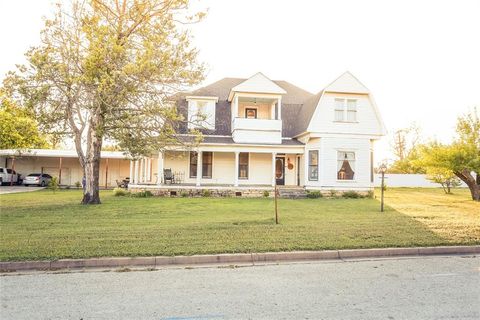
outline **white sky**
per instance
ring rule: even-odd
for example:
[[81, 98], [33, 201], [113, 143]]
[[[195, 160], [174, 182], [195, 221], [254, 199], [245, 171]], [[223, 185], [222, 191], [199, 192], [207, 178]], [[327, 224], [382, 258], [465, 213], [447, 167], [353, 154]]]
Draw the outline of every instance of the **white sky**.
[[[448, 141], [453, 135], [456, 117], [480, 105], [480, 0], [425, 1], [345, 1], [217, 0], [193, 1], [194, 8], [208, 8], [209, 12], [204, 22], [191, 26], [195, 44], [200, 51], [200, 57], [208, 66], [206, 84], [225, 77], [248, 77], [259, 71], [275, 80], [286, 80], [315, 94], [346, 70], [350, 71], [372, 91], [390, 133], [415, 122], [421, 126], [425, 137]], [[52, 0], [22, 0], [10, 1], [0, 0], [0, 30], [3, 44], [0, 53], [0, 78], [17, 63], [23, 62], [23, 54], [28, 47], [38, 42], [39, 31], [43, 24], [41, 17], [52, 13]], [[377, 159], [390, 157], [389, 137], [385, 137], [376, 147]]]

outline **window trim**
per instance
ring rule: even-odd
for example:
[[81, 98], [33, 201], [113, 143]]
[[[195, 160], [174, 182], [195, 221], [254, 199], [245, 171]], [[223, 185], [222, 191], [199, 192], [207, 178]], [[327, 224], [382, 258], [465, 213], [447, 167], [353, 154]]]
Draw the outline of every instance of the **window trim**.
[[[244, 180], [248, 180], [249, 178], [249, 174], [250, 156], [250, 152], [239, 152], [238, 172], [238, 179]], [[240, 174], [240, 165], [241, 167], [240, 156], [242, 154], [247, 154], [247, 165], [246, 163], [247, 168], [246, 173], [246, 177], [241, 177]]]
[[[359, 99], [357, 98], [340, 98], [336, 97], [338, 98], [334, 98], [334, 113], [333, 118], [334, 118], [333, 122], [342, 123], [359, 123], [358, 118], [358, 103]], [[348, 107], [348, 103], [349, 99], [351, 101], [355, 101], [355, 109], [353, 110], [349, 110]], [[351, 121], [348, 120], [348, 116], [349, 112], [351, 112], [353, 111], [355, 115], [355, 119]], [[336, 117], [337, 111], [343, 111], [342, 118], [342, 120], [337, 120]], [[337, 101], [339, 101], [340, 100], [344, 101], [343, 102], [343, 106], [341, 110], [340, 109], [337, 105]]]
[[[315, 149], [311, 150], [308, 150], [308, 180], [311, 181], [318, 181], [319, 179], [319, 150]], [[311, 164], [311, 159], [310, 154], [312, 153], [316, 153], [317, 157], [317, 163], [318, 164], [314, 165]], [[311, 173], [311, 167], [315, 167], [316, 165], [317, 170], [317, 176], [316, 178], [312, 178]]]

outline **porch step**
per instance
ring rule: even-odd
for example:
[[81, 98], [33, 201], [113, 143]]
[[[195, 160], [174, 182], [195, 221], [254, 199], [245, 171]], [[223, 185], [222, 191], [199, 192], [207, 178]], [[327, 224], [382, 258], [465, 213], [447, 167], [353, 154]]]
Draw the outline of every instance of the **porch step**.
[[293, 199], [306, 198], [307, 192], [306, 194], [306, 190], [302, 187], [280, 187], [278, 188], [279, 196], [282, 198], [288, 198]]

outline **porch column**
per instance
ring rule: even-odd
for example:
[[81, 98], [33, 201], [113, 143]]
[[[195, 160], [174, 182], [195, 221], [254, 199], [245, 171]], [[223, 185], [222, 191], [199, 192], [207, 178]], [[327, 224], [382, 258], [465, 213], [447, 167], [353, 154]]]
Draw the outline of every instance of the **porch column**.
[[272, 153], [272, 186], [275, 186], [276, 182], [275, 170], [276, 168], [275, 164], [276, 160], [276, 153]]
[[161, 150], [158, 155], [158, 173], [157, 177], [158, 177], [157, 181], [157, 185], [161, 185], [162, 184], [164, 163], [163, 153]]
[[197, 154], [197, 170], [196, 175], [197, 173], [196, 180], [196, 186], [200, 186], [201, 185], [202, 171], [202, 162], [203, 158], [202, 155], [202, 151], [198, 151]]
[[129, 176], [130, 182], [134, 183], [133, 182], [133, 175], [134, 167], [134, 163], [131, 159], [130, 161], [130, 169]]
[[109, 164], [109, 160], [110, 159], [106, 158], [105, 174], [105, 189], [109, 188], [108, 187], [108, 174]]
[[134, 172], [132, 182], [133, 180], [133, 184], [138, 184], [138, 180], [139, 164], [139, 160], [135, 160], [134, 163]]
[[143, 181], [143, 161], [144, 159], [142, 158], [138, 160], [139, 162], [139, 166], [138, 179], [137, 177], [138, 183], [142, 183]]
[[239, 172], [239, 153], [237, 150], [235, 153], [235, 163], [234, 161], [235, 166], [234, 173], [235, 171], [234, 181], [234, 185], [236, 188], [239, 184], [239, 180], [238, 178]]
[[151, 158], [149, 157], [150, 158], [146, 158], [146, 176], [145, 180], [146, 182], [149, 181], [151, 182]]
[[63, 158], [61, 156], [59, 159], [59, 173], [58, 184], [61, 185], [62, 171], [62, 162]]

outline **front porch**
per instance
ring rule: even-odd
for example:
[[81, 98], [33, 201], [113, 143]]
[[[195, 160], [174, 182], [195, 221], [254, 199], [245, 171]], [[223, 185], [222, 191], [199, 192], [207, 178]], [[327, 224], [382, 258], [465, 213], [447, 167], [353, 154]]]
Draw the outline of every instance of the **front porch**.
[[211, 149], [198, 149], [194, 151], [164, 151], [153, 157], [149, 157], [131, 161], [130, 166], [130, 180], [129, 189], [176, 190], [200, 190], [204, 189], [215, 190], [254, 190], [266, 191], [272, 190], [275, 185], [294, 186], [303, 186], [303, 150], [298, 150], [294, 153], [288, 152], [269, 152], [265, 150], [256, 150], [256, 152], [246, 152], [242, 150], [228, 151], [215, 151]]

